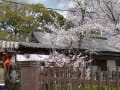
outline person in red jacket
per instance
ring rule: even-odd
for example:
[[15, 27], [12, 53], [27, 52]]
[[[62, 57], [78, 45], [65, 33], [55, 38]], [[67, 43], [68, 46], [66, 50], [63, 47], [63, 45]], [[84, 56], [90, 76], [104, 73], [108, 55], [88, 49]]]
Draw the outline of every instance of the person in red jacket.
[[7, 69], [8, 71], [12, 63], [11, 58], [12, 60], [12, 55], [8, 54], [4, 55], [2, 60], [3, 60], [4, 69], [6, 70]]
[[10, 67], [12, 64], [12, 60], [11, 62], [12, 56], [11, 54], [4, 54], [2, 58], [3, 68], [4, 66], [5, 78], [5, 88], [8, 90], [11, 88], [11, 82], [10, 71], [11, 73]]

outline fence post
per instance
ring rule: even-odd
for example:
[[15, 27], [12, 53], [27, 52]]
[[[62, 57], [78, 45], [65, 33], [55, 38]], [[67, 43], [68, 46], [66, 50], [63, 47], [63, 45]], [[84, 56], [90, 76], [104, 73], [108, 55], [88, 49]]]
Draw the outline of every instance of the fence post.
[[86, 70], [84, 66], [83, 71], [83, 80], [82, 84], [83, 90], [85, 90], [85, 79], [86, 77], [85, 72]]
[[64, 90], [67, 90], [67, 80], [66, 82], [67, 76], [67, 68], [64, 68], [64, 74], [65, 74], [63, 82], [64, 84]]
[[[76, 78], [77, 76], [76, 81], [77, 89], [75, 90], [80, 90], [82, 85], [81, 86], [82, 82], [81, 84], [82, 79], [81, 81], [81, 76], [78, 74], [80, 74], [80, 70], [77, 68], [78, 69], [76, 73], [75, 71], [76, 74]], [[74, 74], [73, 72], [72, 74]]]
[[119, 76], [118, 67], [116, 67], [116, 90], [119, 90]]
[[101, 90], [101, 69], [102, 68], [98, 67], [98, 90]]
[[[48, 79], [48, 85], [47, 83], [48, 87], [48, 90], [51, 90], [50, 87], [51, 80]], [[49, 78], [51, 78], [50, 73], [50, 69], [48, 69], [47, 72], [48, 75], [46, 76]]]
[[106, 80], [107, 90], [110, 90], [110, 85], [109, 78], [110, 80], [109, 76], [110, 72], [109, 73], [109, 68], [107, 66], [107, 76]]
[[21, 68], [21, 84], [22, 90], [39, 90], [39, 68], [37, 67], [37, 63], [35, 62], [21, 62], [21, 66], [20, 64]]
[[90, 90], [93, 90], [93, 67], [91, 65], [90, 69], [91, 73], [90, 71]]

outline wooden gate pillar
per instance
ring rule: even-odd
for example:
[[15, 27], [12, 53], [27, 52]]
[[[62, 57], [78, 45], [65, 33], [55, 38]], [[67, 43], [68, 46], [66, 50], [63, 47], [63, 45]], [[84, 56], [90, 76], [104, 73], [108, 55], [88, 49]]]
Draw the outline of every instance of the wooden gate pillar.
[[20, 62], [19, 65], [21, 69], [21, 86], [22, 90], [39, 90], [39, 81], [40, 83], [39, 78], [39, 68], [37, 64], [37, 62], [30, 62], [32, 61], [27, 62], [23, 61], [25, 62]]

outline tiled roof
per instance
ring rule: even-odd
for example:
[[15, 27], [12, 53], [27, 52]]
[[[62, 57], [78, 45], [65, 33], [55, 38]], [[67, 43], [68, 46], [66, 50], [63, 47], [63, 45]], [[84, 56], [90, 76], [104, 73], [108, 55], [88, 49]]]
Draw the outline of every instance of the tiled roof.
[[[33, 32], [34, 37], [35, 37], [40, 44], [40, 45], [44, 47], [55, 48], [55, 47], [60, 48], [79, 48], [79, 40], [77, 38], [73, 40], [72, 39], [72, 44], [71, 41], [67, 40], [64, 40], [68, 43], [64, 43], [62, 40], [64, 39], [60, 39], [59, 42], [55, 42], [53, 45], [52, 42], [50, 39], [46, 39], [44, 38], [46, 34], [51, 38], [54, 39], [54, 38], [57, 39], [57, 36], [55, 34], [42, 32]], [[101, 37], [97, 37], [93, 36], [95, 37], [91, 36], [93, 37], [84, 37], [81, 44], [80, 48], [83, 49], [93, 50], [98, 51], [109, 51], [116, 52], [120, 52], [120, 50], [118, 50], [115, 48], [108, 45], [108, 41], [107, 38]]]
[[[74, 48], [79, 49], [79, 44], [77, 39], [72, 41], [72, 44], [70, 44], [70, 41], [65, 41], [68, 43], [63, 43], [63, 41], [59, 40], [59, 42], [52, 44], [51, 40], [43, 38], [46, 33], [45, 33], [39, 32], [34, 32], [34, 35], [36, 39], [37, 39], [39, 43], [26, 42], [22, 42], [8, 41], [0, 40], [0, 48], [16, 49], [19, 49], [20, 46], [32, 48], [52, 48], [61, 49], [72, 48], [70, 49]], [[83, 49], [98, 51], [102, 51], [115, 52], [120, 52], [120, 51], [115, 48], [112, 47], [108, 45], [108, 42], [106, 38], [96, 37], [84, 37], [82, 41], [81, 46], [80, 48]], [[54, 37], [54, 34], [50, 35], [52, 34], [47, 33], [48, 34], [49, 34], [52, 39], [51, 35], [52, 36]]]

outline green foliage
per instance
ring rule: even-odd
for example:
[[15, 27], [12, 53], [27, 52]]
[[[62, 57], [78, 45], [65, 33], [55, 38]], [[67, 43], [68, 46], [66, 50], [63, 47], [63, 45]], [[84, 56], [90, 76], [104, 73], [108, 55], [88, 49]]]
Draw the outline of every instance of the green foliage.
[[[14, 4], [12, 3], [4, 3], [0, 5], [1, 6], [0, 11], [1, 9], [0, 19], [1, 17], [0, 22], [0, 27], [5, 30], [10, 31], [11, 31], [14, 36], [19, 36], [17, 35], [22, 36], [23, 36], [23, 37], [33, 29], [31, 28], [35, 28], [34, 27], [37, 23], [34, 21], [32, 20], [35, 19], [31, 16], [27, 15], [27, 6], [23, 5], [24, 6]], [[21, 32], [25, 31], [25, 34], [21, 33]], [[35, 25], [34, 24], [35, 22]]]
[[[71, 90], [77, 90], [79, 88], [79, 90], [84, 90], [82, 89], [87, 90], [91, 90], [91, 88], [90, 84], [86, 84], [85, 82], [85, 86], [84, 88], [82, 84], [81, 83], [80, 87], [77, 86], [80, 85], [76, 82], [77, 83], [74, 82], [70, 85], [72, 85], [71, 88]], [[57, 89], [57, 86], [61, 87], [61, 90], [65, 90], [65, 87], [68, 89], [68, 83], [64, 84], [64, 82], [57, 84], [53, 83], [55, 84], [51, 83], [54, 84], [52, 86], [50, 85], [51, 86], [51, 90], [55, 90], [56, 87]], [[93, 85], [92, 86], [92, 90], [107, 90], [107, 86], [105, 85], [101, 86], [103, 85], [99, 86], [95, 84]], [[116, 87], [114, 86], [110, 86], [110, 90], [116, 90]], [[120, 88], [117, 89], [120, 90]], [[78, 84], [79, 85], [77, 85], [77, 84]], [[65, 85], [66, 85], [67, 86], [65, 86]]]
[[90, 32], [91, 35], [96, 35], [101, 36], [101, 31], [94, 29], [93, 28]]
[[51, 10], [49, 10], [51, 15], [54, 17], [57, 16], [57, 19], [60, 26], [64, 25], [65, 24], [65, 20], [63, 16], [56, 12]]
[[91, 29], [88, 31], [84, 31], [84, 34], [96, 36], [101, 36], [101, 31], [97, 29], [93, 29], [95, 28]]
[[21, 90], [21, 86], [20, 83], [16, 83], [16, 84], [12, 90]]
[[[45, 7], [41, 4], [37, 4], [21, 5], [13, 3], [6, 2], [2, 2], [1, 4], [0, 2], [0, 29], [6, 30], [7, 31], [12, 32], [12, 36], [13, 36], [12, 38], [16, 37], [17, 40], [24, 40], [27, 35], [33, 30], [39, 27], [44, 28], [42, 29], [46, 29], [45, 25], [49, 23], [53, 24], [55, 22], [54, 17], [57, 17], [57, 22], [61, 25], [59, 26], [63, 26], [65, 24], [65, 20], [63, 16], [54, 11], [45, 9]], [[6, 34], [3, 34], [2, 37], [5, 38], [6, 36]]]
[[63, 16], [56, 12], [52, 10], [49, 10], [45, 9], [45, 7], [43, 5], [39, 4], [33, 4], [31, 5], [32, 11], [33, 13], [37, 13], [38, 14], [36, 18], [38, 22], [41, 22], [43, 27], [44, 23], [45, 24], [51, 23], [52, 25], [55, 21], [54, 20], [54, 17], [57, 17], [57, 21], [59, 24], [61, 26], [65, 24], [65, 20]]
[[0, 30], [0, 39], [4, 39], [7, 38], [5, 39], [9, 38], [9, 33], [6, 31], [4, 31]]

